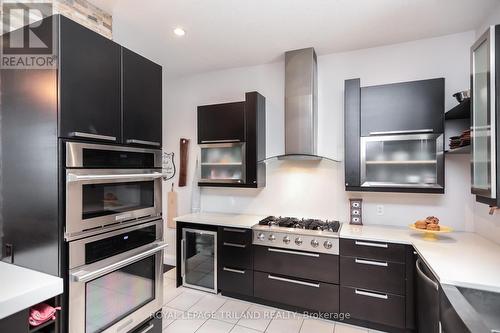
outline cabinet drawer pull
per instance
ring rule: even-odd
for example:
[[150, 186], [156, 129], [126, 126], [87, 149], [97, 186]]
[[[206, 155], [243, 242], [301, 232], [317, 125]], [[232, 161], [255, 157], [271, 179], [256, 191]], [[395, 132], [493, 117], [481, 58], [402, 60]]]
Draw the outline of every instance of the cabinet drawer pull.
[[162, 145], [159, 142], [149, 141], [133, 139], [128, 139], [127, 138], [126, 143], [131, 144], [140, 144], [154, 146], [158, 147]]
[[357, 289], [355, 289], [355, 294], [365, 296], [382, 299], [388, 299], [388, 295], [387, 294], [383, 294], [371, 292], [366, 291]]
[[384, 135], [406, 134], [419, 133], [432, 133], [433, 131], [433, 129], [420, 129], [418, 130], [405, 130], [391, 131], [387, 131], [369, 132], [370, 137], [371, 136]]
[[362, 241], [355, 241], [355, 245], [363, 246], [374, 247], [384, 248], [388, 248], [388, 244], [384, 243], [384, 244], [379, 243], [375, 243]]
[[224, 140], [202, 140], [201, 143], [227, 143], [240, 142], [240, 140], [238, 139], [226, 139]]
[[306, 286], [318, 288], [320, 287], [320, 284], [318, 283], [312, 283], [301, 281], [285, 278], [277, 277], [272, 275], [268, 275], [268, 278], [274, 280], [292, 283], [295, 284]]
[[222, 244], [225, 246], [233, 247], [242, 248], [246, 248], [246, 245], [233, 243], [225, 242]]
[[273, 252], [289, 254], [304, 256], [313, 257], [319, 257], [319, 254], [315, 253], [310, 253], [293, 251], [278, 249], [272, 248], [268, 248], [269, 253], [270, 252]]
[[80, 132], [73, 132], [69, 135], [73, 137], [87, 138], [94, 139], [98, 139], [110, 141], [116, 141], [116, 137], [112, 136], [103, 135], [95, 134]]
[[367, 260], [355, 258], [355, 263], [360, 264], [369, 265], [385, 267], [388, 267], [388, 263], [386, 262], [382, 262]]
[[145, 333], [150, 331], [154, 328], [154, 324], [152, 323], [150, 323], [150, 324], [142, 329], [139, 333]]
[[241, 274], [245, 274], [246, 272], [245, 270], [241, 270], [233, 269], [225, 267], [223, 267], [223, 270], [229, 272]]
[[224, 227], [223, 230], [224, 231], [230, 232], [241, 233], [246, 233], [247, 231], [248, 230], [240, 229], [232, 228], [228, 228]]

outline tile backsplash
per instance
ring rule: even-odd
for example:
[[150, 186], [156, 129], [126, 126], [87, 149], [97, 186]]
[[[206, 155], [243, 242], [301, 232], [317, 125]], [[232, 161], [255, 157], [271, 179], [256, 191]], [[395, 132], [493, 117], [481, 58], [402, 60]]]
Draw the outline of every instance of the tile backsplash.
[[[96, 6], [85, 0], [49, 0], [53, 5], [52, 9], [54, 14], [61, 14], [110, 39], [112, 39], [112, 15]], [[15, 18], [15, 12], [11, 18], [15, 22], [20, 22], [22, 27], [22, 17]], [[35, 0], [23, 0], [23, 4], [40, 2]], [[2, 32], [8, 32], [11, 27], [4, 27], [5, 31]], [[13, 2], [11, 1], [5, 0], [0, 2], [1, 3]], [[2, 9], [0, 5], [0, 15]], [[39, 18], [35, 17], [33, 18], [37, 19]]]
[[54, 13], [62, 14], [68, 17], [94, 31], [112, 40], [112, 15], [106, 12], [85, 0], [53, 0], [54, 6]]

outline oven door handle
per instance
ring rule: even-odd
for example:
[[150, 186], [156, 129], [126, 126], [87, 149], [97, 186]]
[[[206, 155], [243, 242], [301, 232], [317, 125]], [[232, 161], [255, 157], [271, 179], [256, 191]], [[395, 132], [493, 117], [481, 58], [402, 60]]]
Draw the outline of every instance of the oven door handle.
[[99, 175], [77, 175], [70, 172], [67, 176], [67, 182], [91, 181], [94, 180], [107, 180], [124, 179], [145, 178], [149, 178], [153, 179], [163, 177], [164, 175], [158, 172], [153, 173], [137, 174], [121, 174]]
[[127, 258], [99, 268], [91, 271], [87, 271], [84, 266], [76, 272], [70, 274], [73, 280], [73, 281], [83, 283], [87, 282], [104, 275], [112, 272], [129, 265], [133, 263], [141, 260], [153, 254], [166, 248], [168, 244], [164, 242], [157, 242], [154, 247], [140, 253]]

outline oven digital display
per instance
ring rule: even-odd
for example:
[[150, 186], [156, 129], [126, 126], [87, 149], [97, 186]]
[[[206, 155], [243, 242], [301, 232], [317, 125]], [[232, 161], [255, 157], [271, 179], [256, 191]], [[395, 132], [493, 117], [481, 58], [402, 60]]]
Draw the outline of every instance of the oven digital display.
[[129, 152], [124, 152], [111, 150], [95, 149], [83, 148], [83, 167], [88, 168], [155, 168], [155, 154], [150, 152], [145, 153], [128, 151]]
[[85, 244], [85, 264], [89, 264], [133, 249], [153, 242], [156, 240], [156, 225], [146, 227], [131, 231]]

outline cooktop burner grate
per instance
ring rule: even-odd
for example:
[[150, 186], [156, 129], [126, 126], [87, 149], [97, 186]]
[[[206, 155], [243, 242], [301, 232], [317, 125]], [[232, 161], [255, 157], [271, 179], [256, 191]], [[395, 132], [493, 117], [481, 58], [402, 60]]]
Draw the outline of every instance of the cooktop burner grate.
[[325, 231], [334, 232], [338, 232], [341, 224], [337, 221], [333, 221], [314, 219], [301, 219], [290, 217], [282, 217], [268, 216], [259, 222], [259, 225], [276, 226], [288, 228]]

